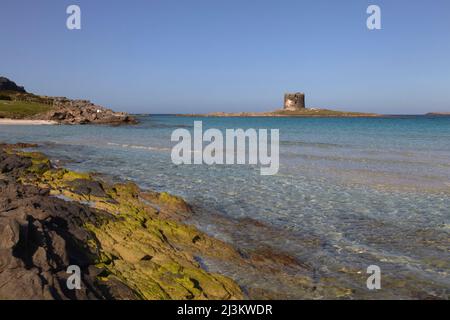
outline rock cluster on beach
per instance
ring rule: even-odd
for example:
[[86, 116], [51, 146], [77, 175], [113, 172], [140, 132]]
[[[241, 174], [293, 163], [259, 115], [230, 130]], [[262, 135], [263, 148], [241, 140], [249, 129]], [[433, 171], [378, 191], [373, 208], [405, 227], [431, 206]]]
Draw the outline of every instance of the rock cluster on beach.
[[47, 113], [39, 115], [38, 118], [47, 120], [56, 121], [65, 124], [113, 124], [134, 123], [135, 119], [123, 112], [115, 112], [111, 110], [95, 104], [87, 100], [72, 100], [65, 98], [58, 98], [52, 98], [52, 109]]

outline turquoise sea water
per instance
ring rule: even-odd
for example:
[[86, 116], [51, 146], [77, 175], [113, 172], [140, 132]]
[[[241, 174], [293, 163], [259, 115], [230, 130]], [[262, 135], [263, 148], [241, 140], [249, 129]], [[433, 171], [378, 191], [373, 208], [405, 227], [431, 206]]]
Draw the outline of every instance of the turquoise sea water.
[[[346, 276], [342, 270], [352, 270], [364, 274], [368, 265], [379, 265], [386, 279], [396, 279], [399, 283], [386, 280], [387, 286], [375, 297], [450, 297], [450, 117], [435, 117], [415, 116], [407, 117], [338, 119], [316, 118], [197, 118], [166, 116], [141, 116], [139, 125], [118, 127], [98, 126], [0, 126], [0, 142], [39, 142], [42, 151], [73, 169], [111, 174], [121, 178], [134, 180], [143, 187], [170, 192], [182, 196], [195, 206], [197, 214], [193, 218], [193, 222], [204, 230], [240, 247], [268, 246], [286, 252], [311, 266], [319, 276], [340, 278], [342, 283], [359, 292], [367, 291], [365, 283]], [[274, 176], [261, 176], [258, 166], [238, 165], [209, 166], [205, 165], [173, 165], [170, 158], [171, 146], [170, 135], [175, 128], [192, 129], [194, 120], [202, 120], [204, 128], [260, 128], [280, 130], [280, 172]], [[251, 233], [252, 228], [235, 228], [215, 223], [212, 214], [235, 221], [256, 220], [270, 227], [272, 231]], [[221, 270], [240, 280], [243, 285], [250, 280], [230, 270]], [[277, 286], [265, 278], [260, 285]]]

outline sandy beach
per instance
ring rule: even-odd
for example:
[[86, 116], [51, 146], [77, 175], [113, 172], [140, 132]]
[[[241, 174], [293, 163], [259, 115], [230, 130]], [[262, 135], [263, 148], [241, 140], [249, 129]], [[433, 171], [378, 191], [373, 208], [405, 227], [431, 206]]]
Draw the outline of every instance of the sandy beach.
[[54, 125], [58, 123], [56, 121], [42, 120], [29, 120], [11, 119], [0, 119], [0, 125]]

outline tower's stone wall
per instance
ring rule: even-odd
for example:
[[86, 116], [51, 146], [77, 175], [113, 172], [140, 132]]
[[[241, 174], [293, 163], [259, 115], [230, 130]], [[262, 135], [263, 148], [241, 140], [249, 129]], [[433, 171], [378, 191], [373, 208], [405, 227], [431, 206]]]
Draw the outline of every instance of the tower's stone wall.
[[284, 110], [291, 111], [295, 111], [306, 108], [305, 107], [305, 94], [303, 93], [286, 93], [284, 97]]

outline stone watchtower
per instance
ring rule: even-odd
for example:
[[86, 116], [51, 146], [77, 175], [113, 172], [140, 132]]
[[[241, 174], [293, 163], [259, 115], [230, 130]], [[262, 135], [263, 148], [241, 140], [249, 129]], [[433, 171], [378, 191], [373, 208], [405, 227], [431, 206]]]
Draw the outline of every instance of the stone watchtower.
[[303, 93], [286, 93], [284, 97], [284, 110], [291, 111], [297, 111], [303, 109], [305, 109], [305, 94]]

